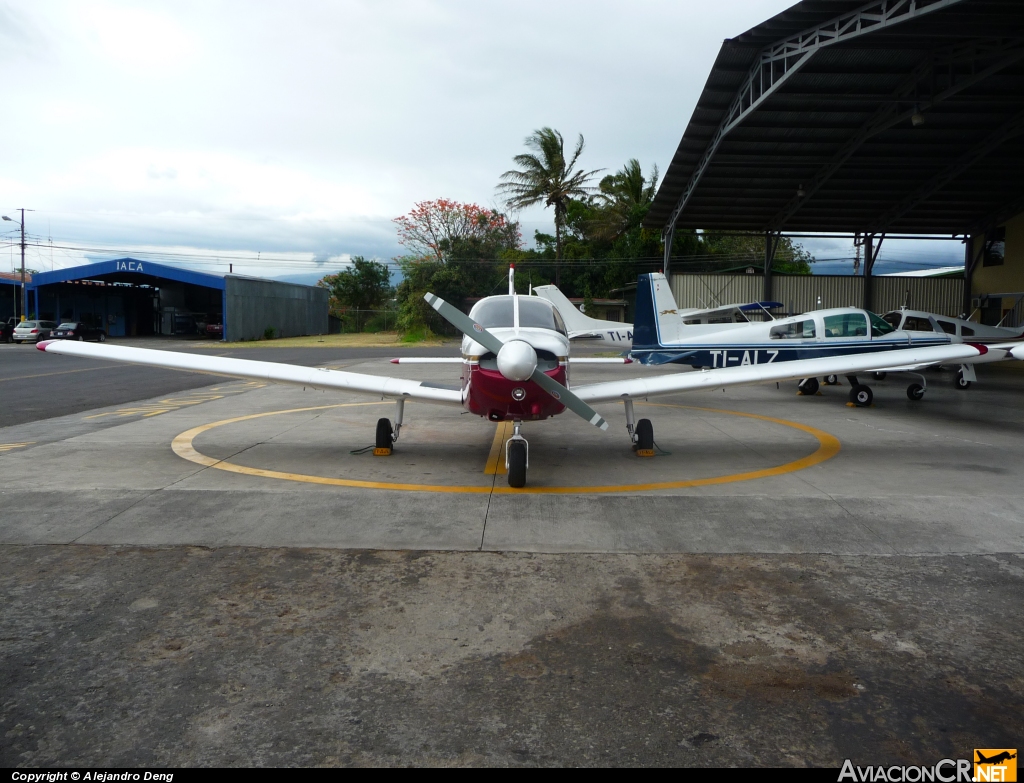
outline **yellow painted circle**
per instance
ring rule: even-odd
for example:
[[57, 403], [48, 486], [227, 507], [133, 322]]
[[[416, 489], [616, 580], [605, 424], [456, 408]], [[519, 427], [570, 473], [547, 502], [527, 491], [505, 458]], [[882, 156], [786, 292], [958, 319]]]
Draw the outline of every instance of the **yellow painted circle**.
[[739, 416], [773, 423], [806, 432], [817, 439], [819, 446], [814, 452], [803, 458], [770, 468], [707, 478], [677, 481], [635, 484], [559, 487], [527, 487], [519, 489], [506, 486], [472, 486], [417, 484], [355, 480], [285, 472], [243, 466], [204, 455], [193, 447], [193, 438], [215, 428], [243, 421], [278, 415], [336, 408], [386, 404], [391, 402], [339, 404], [273, 411], [230, 418], [192, 428], [176, 436], [172, 442], [172, 450], [182, 458], [207, 467], [245, 475], [315, 484], [385, 490], [475, 494], [579, 494], [653, 491], [725, 484], [783, 475], [802, 470], [830, 459], [840, 452], [840, 442], [835, 436], [810, 426], [777, 418], [748, 413], [710, 408], [661, 403], [637, 403], [642, 404]]

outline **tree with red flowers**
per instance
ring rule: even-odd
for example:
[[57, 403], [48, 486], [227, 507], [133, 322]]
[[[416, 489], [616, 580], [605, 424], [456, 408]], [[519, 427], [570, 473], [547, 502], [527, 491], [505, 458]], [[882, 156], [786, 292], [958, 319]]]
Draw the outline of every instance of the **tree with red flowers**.
[[434, 256], [438, 262], [444, 263], [446, 254], [463, 241], [474, 241], [484, 245], [514, 249], [518, 247], [520, 239], [518, 224], [509, 222], [503, 213], [483, 208], [476, 204], [462, 203], [447, 199], [418, 202], [409, 213], [393, 220], [398, 226], [399, 242], [419, 256]]

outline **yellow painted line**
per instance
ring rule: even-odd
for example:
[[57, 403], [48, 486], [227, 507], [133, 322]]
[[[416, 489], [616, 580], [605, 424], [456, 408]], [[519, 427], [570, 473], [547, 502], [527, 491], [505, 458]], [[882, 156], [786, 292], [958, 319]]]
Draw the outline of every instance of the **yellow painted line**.
[[0, 444], [0, 453], [11, 451], [15, 449], [27, 447], [28, 445], [32, 445], [36, 442], [23, 442], [21, 443]]
[[63, 371], [59, 371], [29, 375], [19, 376], [0, 379], [0, 382], [4, 382], [21, 380], [84, 372], [105, 369], [109, 369], [124, 366], [119, 364], [117, 365], [101, 365], [92, 367]]
[[389, 404], [385, 402], [340, 404], [274, 411], [226, 419], [190, 429], [176, 436], [172, 442], [172, 449], [178, 456], [198, 464], [233, 473], [314, 484], [372, 489], [467, 494], [581, 494], [641, 492], [718, 485], [778, 476], [802, 470], [829, 460], [840, 452], [840, 442], [835, 436], [810, 426], [778, 418], [727, 410], [680, 405], [648, 403], [652, 405], [738, 416], [772, 423], [806, 432], [818, 440], [818, 447], [811, 455], [775, 467], [701, 479], [634, 484], [553, 487], [527, 487], [520, 489], [503, 486], [477, 486], [414, 484], [346, 479], [252, 468], [209, 457], [196, 450], [192, 442], [198, 435], [218, 427], [243, 421], [278, 415], [342, 407]]
[[507, 475], [507, 470], [505, 466], [504, 451], [503, 447], [506, 440], [512, 435], [514, 430], [512, 422], [505, 421], [497, 425], [494, 437], [484, 470], [485, 475]]

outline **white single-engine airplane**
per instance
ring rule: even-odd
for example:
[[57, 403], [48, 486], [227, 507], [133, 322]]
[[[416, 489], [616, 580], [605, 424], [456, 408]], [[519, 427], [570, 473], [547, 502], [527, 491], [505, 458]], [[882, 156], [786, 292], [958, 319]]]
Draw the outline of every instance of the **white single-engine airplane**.
[[[991, 345], [1024, 340], [1024, 329], [985, 325], [960, 318], [955, 318], [939, 314], [902, 308], [887, 313], [881, 317], [896, 330], [924, 335], [939, 334], [949, 335], [950, 342], [967, 342]], [[960, 389], [968, 389], [977, 378], [972, 365], [961, 365], [956, 376], [956, 387]]]
[[[515, 433], [505, 446], [509, 486], [525, 487], [529, 447], [521, 432], [523, 422], [542, 420], [569, 410], [604, 431], [609, 425], [590, 405], [620, 400], [624, 405], [627, 431], [638, 456], [654, 456], [653, 425], [649, 419], [634, 420], [633, 400], [694, 390], [712, 390], [731, 386], [873, 370], [879, 366], [878, 354], [861, 352], [774, 361], [764, 357], [747, 362], [722, 361], [713, 369], [591, 384], [569, 389], [569, 338], [564, 324], [553, 304], [539, 297], [515, 295], [510, 273], [510, 294], [480, 299], [468, 316], [433, 294], [425, 294], [426, 302], [463, 333], [461, 388], [443, 388], [428, 382], [260, 361], [61, 340], [41, 341], [37, 347], [45, 352], [287, 384], [315, 389], [362, 393], [396, 401], [394, 421], [382, 417], [377, 423], [375, 454], [390, 454], [404, 422], [404, 402], [411, 400], [463, 408], [493, 422], [512, 421]], [[973, 361], [987, 353], [985, 346], [944, 344], [919, 347], [892, 345], [885, 359], [894, 364]], [[648, 330], [656, 329], [659, 315], [654, 309], [653, 286], [665, 284], [663, 275], [642, 276], [637, 312]]]

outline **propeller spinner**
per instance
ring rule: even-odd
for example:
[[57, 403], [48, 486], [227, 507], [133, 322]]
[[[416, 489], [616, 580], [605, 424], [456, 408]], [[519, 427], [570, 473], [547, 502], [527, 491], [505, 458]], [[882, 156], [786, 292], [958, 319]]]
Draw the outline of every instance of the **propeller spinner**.
[[543, 372], [537, 365], [536, 351], [527, 341], [518, 338], [504, 342], [456, 308], [437, 296], [427, 292], [424, 296], [425, 301], [444, 318], [464, 334], [482, 345], [497, 357], [499, 371], [505, 378], [515, 381], [529, 380], [538, 385], [563, 405], [599, 429], [608, 430], [608, 424], [600, 415], [567, 388]]

